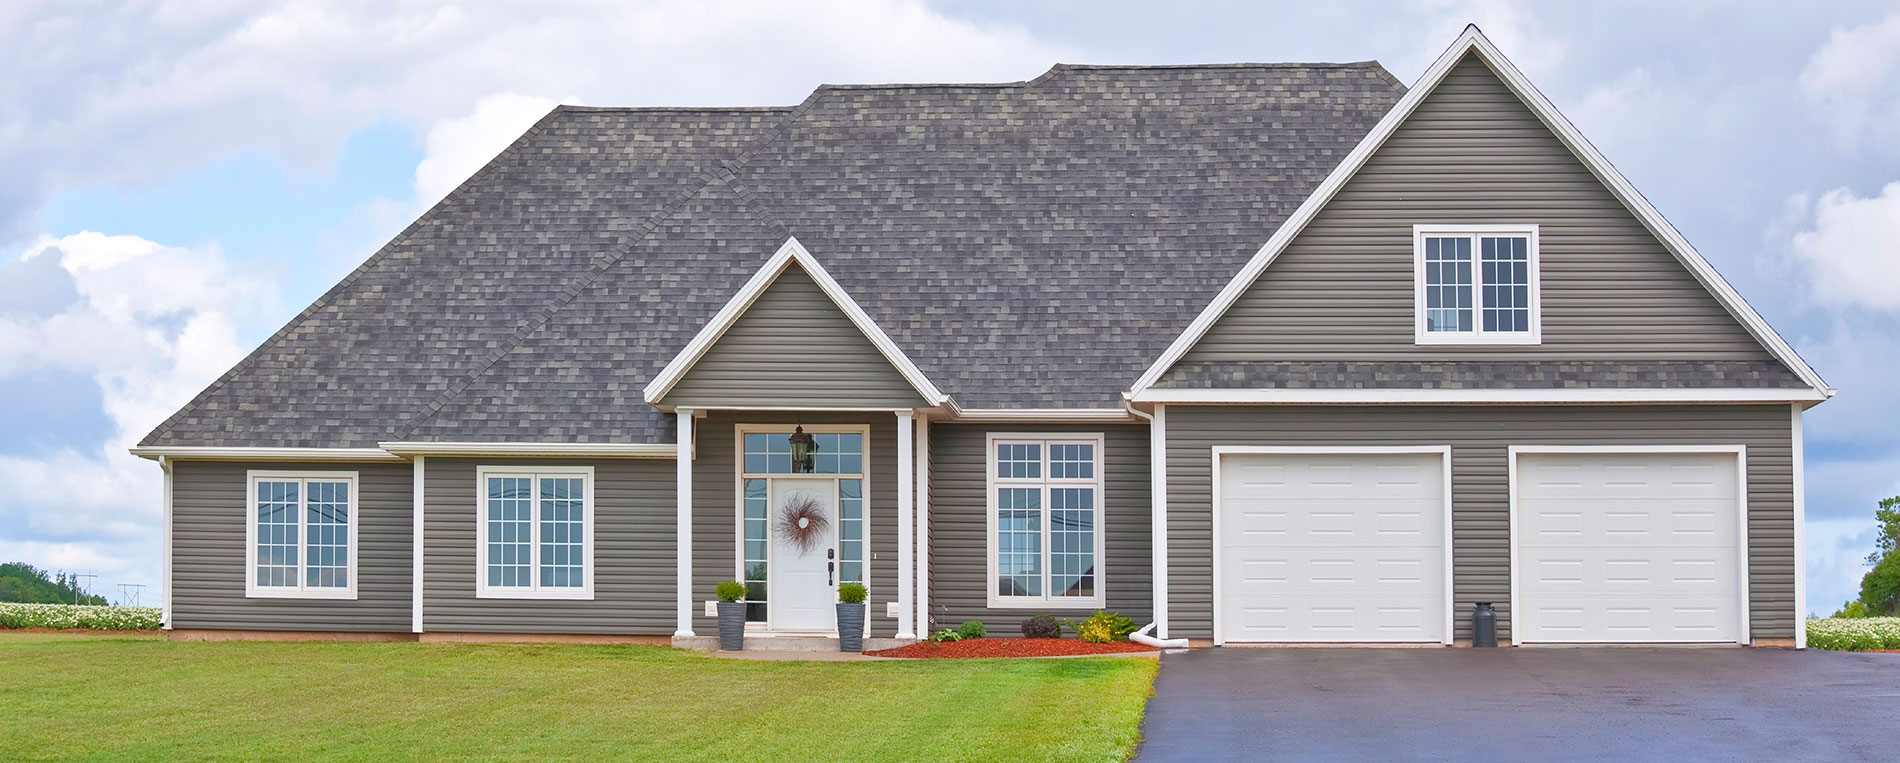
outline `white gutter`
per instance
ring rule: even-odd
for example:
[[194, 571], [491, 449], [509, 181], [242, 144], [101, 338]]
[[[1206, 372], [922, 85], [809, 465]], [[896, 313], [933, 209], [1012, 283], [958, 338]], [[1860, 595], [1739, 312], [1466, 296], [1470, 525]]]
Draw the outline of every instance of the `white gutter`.
[[531, 443], [509, 442], [379, 442], [378, 447], [384, 452], [400, 457], [433, 455], [444, 456], [497, 456], [649, 458], [675, 458], [678, 450], [676, 445], [655, 443]]
[[400, 461], [405, 459], [381, 448], [309, 448], [287, 447], [218, 447], [175, 446], [171, 447], [136, 447], [128, 450], [133, 455], [145, 459], [240, 461]]

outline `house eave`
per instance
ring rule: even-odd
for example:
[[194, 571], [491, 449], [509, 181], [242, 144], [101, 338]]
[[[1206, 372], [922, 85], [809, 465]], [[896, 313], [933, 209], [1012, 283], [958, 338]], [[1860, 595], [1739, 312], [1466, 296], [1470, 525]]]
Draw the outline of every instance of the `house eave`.
[[1602, 404], [1624, 405], [1693, 403], [1708, 404], [1819, 404], [1829, 395], [1807, 388], [1636, 388], [1488, 389], [1179, 389], [1151, 388], [1129, 395], [1131, 403], [1193, 404], [1376, 405], [1402, 404], [1525, 405]]

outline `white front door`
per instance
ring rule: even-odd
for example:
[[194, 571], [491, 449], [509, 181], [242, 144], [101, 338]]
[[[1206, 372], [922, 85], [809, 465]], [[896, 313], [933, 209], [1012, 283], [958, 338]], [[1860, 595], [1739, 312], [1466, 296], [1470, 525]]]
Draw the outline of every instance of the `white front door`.
[[[835, 552], [838, 521], [837, 480], [830, 479], [774, 478], [771, 483], [771, 497], [767, 515], [771, 545], [768, 618], [769, 626], [775, 630], [825, 632], [835, 630]], [[790, 506], [807, 501], [813, 502], [813, 511], [824, 518], [824, 529], [815, 535], [808, 544], [800, 544], [780, 526]]]
[[1351, 453], [1257, 453], [1224, 455], [1220, 464], [1219, 549], [1219, 634], [1224, 642], [1442, 642], [1446, 635], [1444, 455], [1436, 453], [1355, 452]]
[[1742, 639], [1742, 555], [1737, 458], [1733, 453], [1523, 453], [1517, 459], [1515, 556], [1518, 612], [1514, 616], [1514, 633], [1520, 642], [1732, 642]]

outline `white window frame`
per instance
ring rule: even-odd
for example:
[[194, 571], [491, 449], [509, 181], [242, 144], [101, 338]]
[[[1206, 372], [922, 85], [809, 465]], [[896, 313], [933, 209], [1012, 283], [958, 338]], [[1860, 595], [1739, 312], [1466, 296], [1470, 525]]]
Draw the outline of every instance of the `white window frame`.
[[[1421, 345], [1541, 345], [1541, 263], [1539, 226], [1534, 224], [1512, 225], [1413, 225], [1415, 343]], [[1530, 326], [1529, 331], [1499, 331], [1487, 332], [1483, 330], [1483, 292], [1481, 247], [1477, 238], [1487, 236], [1510, 235], [1528, 237], [1528, 307]], [[1425, 240], [1429, 238], [1463, 237], [1472, 239], [1473, 299], [1473, 330], [1464, 332], [1427, 331]]]
[[[991, 432], [987, 434], [984, 457], [986, 465], [986, 532], [985, 549], [987, 573], [985, 583], [987, 607], [1000, 609], [1100, 609], [1106, 606], [1107, 578], [1106, 574], [1107, 496], [1105, 474], [1105, 437], [1104, 433], [1036, 432]], [[1051, 596], [1048, 582], [1051, 571], [1051, 523], [1046, 518], [1051, 505], [1048, 491], [1053, 487], [1092, 487], [1095, 492], [1095, 595], [1087, 598]], [[996, 593], [998, 566], [997, 509], [999, 488], [1038, 487], [1042, 492], [1041, 565], [1044, 585], [1042, 596], [1004, 596]], [[1058, 479], [1051, 476], [1048, 468], [1051, 444], [1088, 444], [1093, 446], [1094, 466], [1092, 479]], [[1039, 478], [999, 478], [997, 471], [997, 447], [1003, 444], [1037, 444], [1041, 446], [1042, 469]]]
[[[592, 600], [598, 559], [595, 552], [595, 482], [593, 466], [518, 465], [498, 466], [478, 466], [475, 479], [476, 569], [476, 598], [517, 599]], [[534, 497], [530, 537], [530, 586], [492, 586], [488, 584], [488, 558], [487, 483], [490, 477], [527, 477], [532, 479]], [[583, 478], [583, 585], [579, 587], [540, 587], [541, 545], [540, 541], [541, 511], [538, 480], [542, 477], [576, 477]]]
[[[767, 483], [768, 507], [767, 559], [772, 552], [770, 509], [771, 484], [773, 479], [832, 479], [836, 481], [854, 479], [860, 481], [863, 539], [862, 582], [872, 593], [871, 600], [877, 600], [876, 589], [872, 587], [872, 562], [875, 556], [872, 545], [872, 427], [868, 424], [754, 424], [741, 423], [734, 426], [735, 483], [734, 526], [735, 559], [733, 580], [746, 582], [745, 559], [745, 483], [750, 479], [764, 479]], [[807, 434], [858, 434], [862, 436], [861, 472], [852, 473], [790, 473], [750, 472], [745, 469], [745, 436], [749, 433], [789, 434], [786, 428], [801, 425]], [[772, 630], [773, 601], [768, 587], [767, 622], [748, 621], [745, 625], [747, 632], [766, 632]], [[833, 548], [841, 548], [841, 510], [838, 525], [833, 531]], [[771, 584], [771, 570], [777, 569], [777, 564], [768, 564], [767, 584]], [[872, 618], [867, 616], [865, 633], [869, 635]], [[839, 485], [835, 496], [842, 503], [842, 489]]]
[[[354, 471], [299, 471], [247, 470], [245, 515], [246, 537], [246, 566], [245, 577], [247, 598], [289, 598], [353, 600], [358, 599], [359, 564], [358, 541], [361, 521], [358, 473]], [[299, 532], [298, 541], [298, 566], [295, 586], [260, 586], [257, 581], [257, 486], [260, 481], [296, 481], [300, 482], [297, 515]], [[310, 481], [321, 482], [342, 482], [348, 484], [347, 566], [347, 586], [326, 588], [306, 586], [306, 569], [308, 561], [308, 518], [306, 504], [309, 495], [305, 483]]]

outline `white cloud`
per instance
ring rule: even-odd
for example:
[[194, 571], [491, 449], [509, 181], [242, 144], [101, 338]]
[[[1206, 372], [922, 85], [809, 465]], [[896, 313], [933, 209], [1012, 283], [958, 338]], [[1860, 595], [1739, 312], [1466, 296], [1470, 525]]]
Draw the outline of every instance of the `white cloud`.
[[[1568, 44], [1561, 38], [1548, 32], [1532, 11], [1533, 6], [1507, 0], [1420, 0], [1419, 5], [1435, 20], [1428, 30], [1418, 35], [1423, 61], [1428, 62], [1437, 58], [1468, 24], [1477, 24], [1484, 33], [1515, 65], [1532, 79], [1537, 80], [1556, 71], [1568, 53]], [[1416, 69], [1422, 72], [1425, 66], [1421, 63]]]
[[1844, 145], [1855, 146], [1865, 141], [1893, 152], [1900, 137], [1900, 12], [1879, 21], [1850, 28], [1834, 28], [1826, 42], [1814, 52], [1800, 76], [1800, 86], [1810, 100], [1823, 107], [1838, 140]]
[[417, 165], [415, 186], [417, 207], [423, 208], [433, 205], [484, 165], [553, 108], [561, 103], [580, 105], [577, 96], [560, 100], [510, 93], [496, 93], [479, 99], [470, 113], [462, 117], [437, 122], [429, 131], [425, 140], [425, 158]]
[[[0, 79], [0, 242], [20, 239], [44, 198], [62, 188], [95, 184], [146, 185], [212, 158], [249, 150], [287, 156], [308, 167], [326, 164], [351, 132], [378, 121], [395, 119], [422, 135], [462, 122], [509, 109], [488, 96], [549, 99], [568, 96], [613, 105], [781, 105], [795, 103], [822, 81], [1014, 80], [1032, 77], [1075, 51], [1040, 42], [1017, 28], [949, 19], [912, 0], [825, 0], [797, 4], [758, 0], [691, 2], [576, 0], [553, 12], [544, 4], [444, 4], [422, 0], [327, 2], [281, 0], [267, 5], [178, 2], [125, 5], [0, 6], [0, 66], [12, 75]], [[432, 193], [461, 170], [446, 152], [417, 182]]]
[[[1860, 307], [1887, 310], [1900, 309], [1900, 182], [1888, 184], [1878, 196], [1863, 198], [1844, 188], [1828, 192], [1814, 202], [1802, 227], [1788, 239], [1791, 252], [1809, 278], [1811, 295], [1822, 304], [1835, 308]], [[1798, 209], [1802, 200], [1796, 196], [1790, 203]]]

